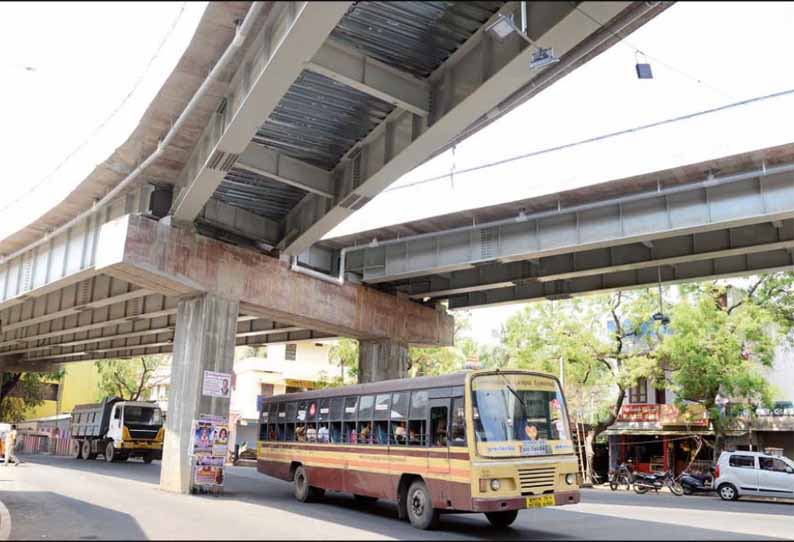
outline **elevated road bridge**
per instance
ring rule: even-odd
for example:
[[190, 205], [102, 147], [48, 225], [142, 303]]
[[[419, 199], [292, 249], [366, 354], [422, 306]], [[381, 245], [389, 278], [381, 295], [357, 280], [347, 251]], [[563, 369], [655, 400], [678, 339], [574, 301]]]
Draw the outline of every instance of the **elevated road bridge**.
[[[228, 414], [229, 399], [202, 395], [202, 371], [232, 372], [234, 346], [344, 336], [360, 339], [360, 379], [375, 380], [405, 375], [409, 345], [446, 345], [452, 342], [453, 320], [443, 305], [395, 294], [396, 288], [372, 287], [366, 271], [362, 281], [335, 280], [344, 252], [318, 240], [404, 174], [518, 106], [666, 9], [670, 2], [477, 2], [252, 2], [210, 3], [188, 48], [129, 138], [60, 204], [0, 241], [0, 365], [4, 371], [45, 371], [69, 361], [173, 352], [172, 375], [161, 487], [175, 491], [188, 491], [191, 465], [187, 453], [191, 421], [201, 414]], [[551, 50], [556, 63], [536, 62]]]

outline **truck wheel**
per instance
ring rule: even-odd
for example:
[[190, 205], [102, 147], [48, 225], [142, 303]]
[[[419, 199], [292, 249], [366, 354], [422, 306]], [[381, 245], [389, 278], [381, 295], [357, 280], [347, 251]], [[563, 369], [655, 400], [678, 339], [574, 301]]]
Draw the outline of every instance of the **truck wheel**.
[[154, 456], [152, 453], [147, 453], [142, 456], [143, 463], [149, 464], [153, 462]]
[[105, 459], [107, 463], [113, 462], [116, 458], [116, 452], [113, 445], [113, 441], [107, 443], [104, 454]]
[[97, 455], [96, 453], [91, 453], [91, 441], [87, 440], [82, 441], [81, 454], [84, 459], [91, 460], [95, 459]]
[[82, 459], [82, 441], [76, 439], [72, 439], [70, 446], [70, 457], [74, 459]]
[[416, 480], [410, 485], [407, 495], [407, 512], [410, 523], [416, 528], [423, 530], [432, 529], [437, 524], [439, 516], [439, 511], [433, 508], [431, 495], [427, 487], [424, 482], [420, 480]]

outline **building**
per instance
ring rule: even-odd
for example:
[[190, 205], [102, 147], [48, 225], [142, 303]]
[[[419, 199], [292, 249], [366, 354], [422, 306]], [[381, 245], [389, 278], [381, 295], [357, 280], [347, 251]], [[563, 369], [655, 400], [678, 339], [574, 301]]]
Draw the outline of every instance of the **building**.
[[[230, 409], [230, 423], [233, 443], [240, 445], [246, 444], [249, 449], [255, 449], [257, 438], [258, 409], [259, 397], [264, 397], [313, 389], [341, 374], [339, 365], [330, 361], [330, 350], [336, 341], [312, 342], [307, 341], [282, 344], [272, 344], [267, 346], [265, 356], [242, 356], [235, 360]], [[149, 400], [156, 400], [167, 416], [168, 406], [168, 391], [170, 384], [170, 366], [159, 367], [152, 379], [157, 382], [151, 387]], [[241, 347], [237, 355], [246, 352]]]
[[98, 371], [94, 361], [67, 363], [63, 365], [64, 374], [60, 380], [54, 378], [47, 385], [45, 392], [45, 399], [42, 405], [34, 408], [28, 413], [26, 422], [49, 422], [65, 414], [69, 414], [75, 405], [97, 401], [99, 377]]

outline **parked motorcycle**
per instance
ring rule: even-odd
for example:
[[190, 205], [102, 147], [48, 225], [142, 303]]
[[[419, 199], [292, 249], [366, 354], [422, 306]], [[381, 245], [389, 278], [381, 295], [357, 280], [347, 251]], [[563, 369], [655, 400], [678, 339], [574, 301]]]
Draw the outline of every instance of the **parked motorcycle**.
[[677, 482], [670, 471], [650, 474], [640, 473], [634, 473], [633, 487], [635, 492], [639, 494], [647, 493], [650, 489], [657, 492], [664, 487], [668, 487], [673, 494], [681, 497], [684, 493], [683, 488], [679, 482]]
[[706, 472], [691, 472], [687, 471], [682, 474], [680, 479], [680, 483], [683, 489], [684, 494], [689, 495], [696, 493], [710, 493], [714, 491], [713, 484], [714, 481], [713, 468]]
[[630, 464], [621, 463], [616, 470], [609, 472], [609, 483], [611, 490], [615, 491], [621, 486], [625, 486], [626, 490], [630, 490], [633, 479], [633, 472]]

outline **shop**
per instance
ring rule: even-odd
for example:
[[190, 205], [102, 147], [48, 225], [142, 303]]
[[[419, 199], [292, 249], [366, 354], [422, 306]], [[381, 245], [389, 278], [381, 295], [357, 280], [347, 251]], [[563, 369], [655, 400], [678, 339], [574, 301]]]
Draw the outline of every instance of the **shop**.
[[732, 435], [727, 438], [725, 447], [727, 451], [743, 450], [768, 451], [772, 453], [783, 455], [790, 458], [794, 458], [794, 404], [790, 401], [777, 401], [771, 409], [757, 408], [753, 416], [744, 415], [739, 417], [734, 424]]
[[695, 468], [705, 467], [713, 461], [711, 448], [704, 441], [713, 441], [713, 432], [709, 430], [709, 424], [704, 411], [696, 406], [688, 408], [686, 413], [680, 412], [674, 405], [662, 404], [627, 404], [622, 407], [616, 422], [605, 432], [609, 445], [609, 469], [615, 469], [623, 462], [631, 462], [635, 471], [652, 472], [670, 470], [676, 475], [684, 471], [691, 462]]

